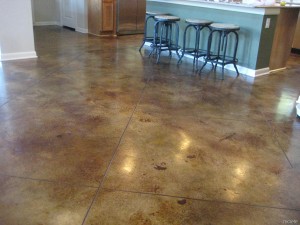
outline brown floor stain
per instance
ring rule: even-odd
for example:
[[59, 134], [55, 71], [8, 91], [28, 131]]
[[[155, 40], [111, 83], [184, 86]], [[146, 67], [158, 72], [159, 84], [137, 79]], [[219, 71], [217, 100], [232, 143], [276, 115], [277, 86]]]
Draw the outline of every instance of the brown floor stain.
[[178, 200], [177, 202], [178, 204], [183, 205], [187, 203], [186, 199], [181, 199], [183, 200]]
[[154, 167], [154, 169], [159, 170], [166, 170], [167, 169], [166, 164], [167, 163], [164, 162], [160, 163], [160, 165], [157, 165], [157, 163]]
[[139, 121], [142, 122], [151, 122], [151, 119], [147, 118], [140, 118]]
[[220, 70], [213, 71], [205, 70], [201, 75], [192, 69], [192, 61], [186, 58], [178, 67], [176, 55], [171, 58], [163, 56], [160, 64], [156, 64], [148, 56], [149, 46], [145, 47], [140, 54], [138, 50], [143, 35], [121, 36], [117, 38], [101, 38], [72, 31], [56, 26], [34, 27], [36, 50], [39, 57], [35, 59], [0, 62], [0, 224], [10, 225], [55, 224], [64, 225], [83, 224], [83, 220], [88, 212], [84, 225], [98, 224], [103, 225], [190, 225], [211, 224], [226, 225], [281, 224], [288, 219], [300, 221], [300, 188], [299, 120], [295, 115], [295, 102], [299, 95], [300, 71], [300, 55], [291, 55], [286, 70], [253, 79], [225, 69], [225, 80], [220, 80]]
[[192, 159], [196, 158], [196, 155], [188, 155], [187, 157], [188, 159]]
[[219, 140], [219, 142], [221, 142], [225, 140], [229, 140], [233, 138], [236, 134], [237, 133], [233, 133], [229, 134]]
[[152, 223], [150, 218], [141, 211], [139, 211], [130, 216], [129, 220], [130, 224], [135, 225], [150, 225], [154, 224]]

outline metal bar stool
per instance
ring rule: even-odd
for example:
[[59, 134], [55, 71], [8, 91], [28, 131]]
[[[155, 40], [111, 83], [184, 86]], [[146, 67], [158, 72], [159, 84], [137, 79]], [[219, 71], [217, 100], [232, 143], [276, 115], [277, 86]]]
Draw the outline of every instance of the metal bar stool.
[[149, 56], [150, 56], [154, 53], [158, 54], [157, 55], [157, 58], [156, 63], [158, 63], [160, 59], [161, 53], [163, 51], [169, 51], [170, 58], [172, 54], [172, 50], [176, 51], [176, 54], [180, 57], [178, 52], [179, 48], [180, 48], [178, 44], [179, 36], [179, 26], [177, 22], [180, 21], [180, 18], [175, 16], [162, 15], [160, 16], [156, 16], [154, 17], [155, 21], [154, 28], [154, 36], [153, 41], [151, 46], [152, 50]]
[[[179, 64], [186, 53], [187, 54], [193, 56], [193, 65], [195, 65], [195, 61], [197, 65], [198, 64], [198, 60], [199, 58], [207, 55], [207, 51], [203, 49], [200, 49], [201, 32], [204, 28], [208, 28], [210, 31], [209, 25], [213, 23], [212, 21], [196, 19], [187, 19], [184, 21], [188, 24], [186, 27], [184, 31], [183, 41], [183, 45], [181, 57], [179, 58], [178, 63]], [[195, 32], [195, 43], [193, 48], [187, 48], [186, 45], [187, 32], [190, 28], [194, 28]]]
[[147, 32], [148, 24], [148, 23], [150, 19], [154, 20], [154, 17], [160, 15], [168, 15], [168, 13], [156, 12], [147, 11], [146, 13], [144, 29], [144, 35], [142, 44], [139, 49], [140, 53], [141, 51], [141, 50], [147, 41], [148, 42], [153, 42], [153, 36], [148, 36]]
[[[217, 66], [219, 63], [222, 67], [222, 79], [224, 79], [224, 66], [232, 63], [237, 73], [237, 77], [239, 74], [236, 64], [238, 60], [237, 60], [236, 56], [238, 45], [239, 38], [238, 35], [237, 31], [240, 30], [240, 27], [232, 24], [214, 23], [209, 26], [211, 29], [211, 31], [208, 39], [207, 56], [205, 57], [205, 61], [203, 65], [200, 70], [200, 73], [204, 67], [207, 63], [208, 62], [215, 63], [214, 68], [215, 70]], [[233, 52], [231, 56], [227, 55], [227, 49], [229, 34], [233, 34], [233, 38], [235, 39], [231, 40], [234, 42], [233, 48]], [[217, 42], [216, 46], [217, 48], [217, 52], [212, 53], [212, 45], [213, 37], [215, 33], [218, 34], [216, 38], [217, 38]]]

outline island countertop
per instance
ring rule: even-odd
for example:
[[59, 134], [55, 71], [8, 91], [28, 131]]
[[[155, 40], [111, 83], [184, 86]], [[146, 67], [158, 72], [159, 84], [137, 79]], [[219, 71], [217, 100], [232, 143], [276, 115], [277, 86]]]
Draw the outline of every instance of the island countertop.
[[[183, 33], [185, 26], [184, 20], [188, 18], [194, 18], [210, 20], [215, 22], [228, 23], [234, 24], [240, 26], [239, 37], [239, 46], [237, 54], [238, 60], [238, 64], [240, 72], [254, 77], [269, 73], [270, 71], [285, 68], [286, 63], [291, 47], [297, 21], [300, 5], [291, 5], [281, 6], [278, 4], [268, 4], [272, 0], [266, 0], [264, 5], [258, 5], [241, 3], [197, 0], [147, 0], [147, 11], [160, 11], [172, 14], [181, 17], [180, 28]], [[255, 0], [243, 0], [248, 2]], [[205, 42], [201, 45], [205, 48]], [[182, 42], [182, 37], [180, 37], [180, 42]]]
[[158, 2], [184, 5], [191, 6], [206, 7], [210, 8], [211, 7], [217, 8], [219, 7], [224, 9], [233, 10], [242, 10], [242, 8], [249, 8], [247, 9], [254, 8], [265, 8], [269, 10], [269, 9], [288, 8], [300, 8], [300, 5], [287, 3], [286, 4], [285, 6], [282, 6], [278, 3], [273, 3], [273, 0], [266, 0], [265, 3], [260, 2], [252, 3], [248, 3], [244, 0], [244, 2], [241, 0], [234, 1], [228, 0], [230, 1], [222, 0], [146, 0], [150, 2]]

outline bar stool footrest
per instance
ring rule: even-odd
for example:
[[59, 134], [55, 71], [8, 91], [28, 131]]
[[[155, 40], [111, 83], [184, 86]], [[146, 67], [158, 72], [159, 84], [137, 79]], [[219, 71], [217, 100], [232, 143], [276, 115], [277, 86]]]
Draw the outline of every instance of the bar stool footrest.
[[175, 45], [162, 44], [162, 45], [157, 44], [156, 46], [155, 44], [155, 47], [159, 47], [162, 49], [160, 51], [174, 50], [177, 51], [181, 48], [180, 47]]
[[224, 57], [220, 57], [219, 55], [219, 57], [216, 55], [210, 55], [210, 58], [206, 60], [208, 61], [211, 62], [217, 62], [218, 60], [218, 64], [228, 64], [237, 63], [238, 61], [238, 59], [233, 60], [235, 59], [231, 56], [225, 56], [225, 59]]
[[203, 49], [196, 50], [192, 48], [187, 48], [184, 50], [182, 50], [182, 52], [184, 51], [184, 54], [193, 55], [191, 56], [196, 56], [200, 57], [205, 56], [207, 55], [207, 51], [205, 50], [201, 50]]

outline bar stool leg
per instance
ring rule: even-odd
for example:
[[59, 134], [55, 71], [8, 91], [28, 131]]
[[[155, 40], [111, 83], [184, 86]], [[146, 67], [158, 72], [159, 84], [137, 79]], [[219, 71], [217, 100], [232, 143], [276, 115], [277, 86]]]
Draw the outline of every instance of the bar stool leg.
[[216, 62], [214, 66], [214, 70], [216, 70], [218, 62], [219, 62], [220, 56], [221, 47], [221, 43], [223, 40], [223, 32], [221, 31], [215, 31], [217, 32], [219, 36], [218, 35], [218, 39], [219, 37], [218, 42], [219, 40], [218, 45], [218, 49], [216, 58]]
[[183, 45], [182, 52], [181, 56], [180, 56], [178, 61], [177, 64], [180, 64], [182, 60], [183, 56], [184, 57], [186, 49], [186, 35], [188, 28], [192, 26], [193, 25], [189, 25], [187, 26], [186, 27], [184, 31], [183, 41]]
[[212, 64], [212, 69], [214, 69], [214, 65], [212, 61], [211, 48], [213, 33], [217, 31], [211, 31], [208, 38], [207, 51], [207, 53], [205, 57], [205, 61], [201, 68], [200, 67], [199, 73], [201, 73], [202, 69], [205, 67], [209, 60]]
[[175, 49], [177, 50], [175, 50], [178, 57], [180, 57], [178, 50], [179, 52], [179, 27], [178, 23], [175, 23], [176, 29], [176, 31], [175, 38], [176, 36], [175, 41]]
[[196, 38], [195, 45], [194, 49], [195, 49], [193, 61], [193, 66], [195, 69], [195, 62], [196, 64], [196, 69], [198, 66], [198, 58], [200, 57], [199, 53], [200, 37], [201, 34], [200, 33], [202, 29], [203, 28], [201, 28], [198, 26], [194, 26], [194, 27], [196, 31]]
[[160, 32], [159, 43], [157, 49], [158, 50], [157, 55], [156, 63], [158, 64], [159, 60], [160, 60], [161, 50], [163, 42], [163, 37], [165, 28], [165, 24], [162, 24], [160, 28], [161, 31]]
[[[201, 67], [200, 72], [207, 63], [207, 62], [211, 62], [213, 66], [213, 68], [215, 71], [219, 63], [222, 67], [222, 78], [224, 81], [224, 74], [225, 66], [229, 64], [233, 64], [234, 67], [238, 77], [239, 75], [238, 69], [236, 64], [237, 62], [236, 56], [237, 52], [238, 42], [239, 40], [237, 31], [240, 30], [240, 27], [235, 25], [229, 24], [224, 24], [214, 23], [210, 25], [210, 27], [211, 31], [209, 35], [208, 41], [207, 54], [205, 58], [205, 62], [203, 66]], [[212, 54], [211, 51], [212, 41], [214, 32], [218, 33], [215, 39], [213, 39], [217, 41], [215, 48], [214, 46], [214, 51]], [[233, 54], [227, 55], [228, 42], [234, 44]], [[230, 35], [232, 32], [234, 35], [234, 40]]]
[[[178, 23], [170, 22], [162, 22], [160, 26], [160, 28], [159, 43], [158, 40], [155, 46], [158, 52], [157, 51], [157, 56], [156, 63], [159, 63], [161, 52], [167, 50], [169, 51], [169, 57], [172, 57], [172, 50], [175, 50], [178, 57], [180, 57], [179, 53], [178, 52], [179, 46], [178, 48], [179, 34], [179, 27]], [[175, 35], [175, 40], [173, 39], [174, 35]], [[157, 31], [156, 34], [158, 33]]]
[[153, 53], [157, 52], [157, 46], [156, 48], [157, 44], [158, 36], [159, 25], [159, 21], [158, 21], [154, 23], [154, 31], [153, 38], [151, 46], [152, 49], [149, 55], [147, 56], [150, 57]]
[[139, 49], [139, 52], [141, 52], [141, 50], [145, 44], [147, 37], [147, 28], [148, 20], [152, 18], [152, 19], [155, 17], [151, 16], [147, 16], [145, 20], [144, 31], [144, 36], [142, 44]]
[[178, 63], [176, 64], [180, 64], [182, 60], [182, 59], [186, 53], [186, 38], [187, 32], [191, 27], [194, 28], [196, 36], [195, 37], [195, 42], [193, 51], [191, 53], [193, 56], [193, 66], [194, 68], [196, 63], [196, 68], [198, 68], [198, 60], [201, 55], [203, 56], [203, 53], [201, 54], [200, 46], [201, 34], [202, 29], [209, 26], [204, 25], [200, 25], [190, 24], [188, 25], [187, 25], [184, 31], [183, 40], [183, 45], [182, 52], [181, 56], [177, 56], [179, 57]]
[[[224, 80], [224, 67], [226, 64], [226, 55], [227, 47], [228, 33], [226, 32], [224, 32], [223, 41], [223, 47], [222, 45], [223, 49], [223, 55], [221, 61], [222, 59], [222, 80]], [[225, 40], [225, 45], [224, 43]]]
[[157, 57], [156, 58], [156, 63], [159, 63], [160, 58], [163, 51], [169, 51], [169, 56], [172, 57], [172, 50], [176, 50], [178, 56], [178, 44], [179, 26], [177, 22], [177, 21], [181, 21], [179, 17], [171, 16], [155, 16], [154, 18], [155, 22], [154, 31], [154, 38], [152, 46], [153, 50], [151, 54], [156, 50]]
[[169, 50], [169, 56], [171, 59], [172, 55], [172, 49], [171, 51], [172, 43], [172, 32], [173, 34], [172, 29], [172, 23], [168, 23], [167, 26], [167, 30], [166, 28], [167, 32], [166, 30], [167, 34], [166, 36], [167, 38], [167, 45], [168, 45], [171, 47], [167, 50]]
[[236, 40], [234, 54], [233, 58], [234, 62], [233, 64], [235, 69], [237, 73], [237, 76], [239, 76], [239, 72], [236, 65], [236, 58], [237, 50], [239, 39], [237, 32], [233, 31], [235, 32], [233, 32], [236, 38]]

